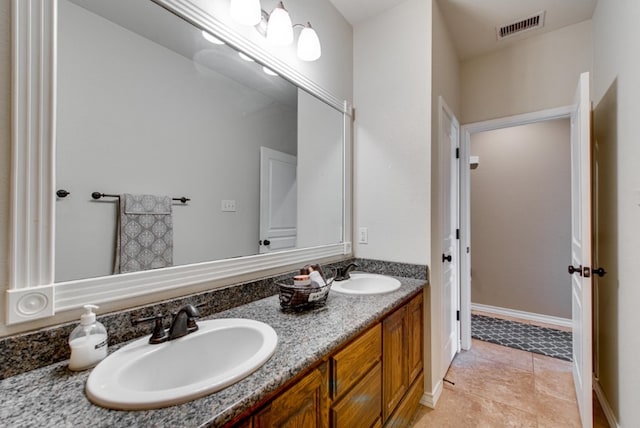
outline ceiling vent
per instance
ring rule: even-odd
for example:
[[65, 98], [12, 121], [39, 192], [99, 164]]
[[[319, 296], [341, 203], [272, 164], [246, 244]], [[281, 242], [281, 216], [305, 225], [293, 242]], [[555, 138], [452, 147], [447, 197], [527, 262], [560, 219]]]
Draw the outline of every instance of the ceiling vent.
[[526, 18], [496, 28], [497, 35], [497, 39], [501, 40], [514, 35], [527, 31], [544, 27], [545, 10], [541, 12]]

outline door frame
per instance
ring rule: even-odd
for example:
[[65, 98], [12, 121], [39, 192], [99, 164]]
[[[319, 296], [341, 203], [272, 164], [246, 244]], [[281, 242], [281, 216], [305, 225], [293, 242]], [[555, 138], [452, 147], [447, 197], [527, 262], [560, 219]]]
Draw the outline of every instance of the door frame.
[[469, 165], [470, 157], [471, 134], [518, 126], [558, 119], [569, 118], [576, 107], [572, 105], [549, 109], [467, 124], [461, 127], [459, 183], [460, 187], [459, 215], [460, 227], [460, 261], [459, 265], [460, 299], [460, 330], [461, 348], [468, 351], [471, 347], [471, 251], [470, 238], [471, 234], [470, 215], [470, 168], [464, 166]]

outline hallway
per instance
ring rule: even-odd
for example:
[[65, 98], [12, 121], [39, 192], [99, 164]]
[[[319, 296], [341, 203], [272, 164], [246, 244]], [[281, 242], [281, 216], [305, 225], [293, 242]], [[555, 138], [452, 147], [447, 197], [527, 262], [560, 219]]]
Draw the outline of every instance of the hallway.
[[[442, 394], [435, 410], [422, 406], [417, 411], [412, 424], [413, 428], [432, 427], [485, 427], [489, 428], [502, 427], [581, 427], [573, 383], [570, 362], [473, 339], [472, 350], [460, 352], [455, 358], [446, 376], [454, 385], [445, 382]], [[595, 399], [594, 404], [594, 428], [609, 428], [604, 415]]]

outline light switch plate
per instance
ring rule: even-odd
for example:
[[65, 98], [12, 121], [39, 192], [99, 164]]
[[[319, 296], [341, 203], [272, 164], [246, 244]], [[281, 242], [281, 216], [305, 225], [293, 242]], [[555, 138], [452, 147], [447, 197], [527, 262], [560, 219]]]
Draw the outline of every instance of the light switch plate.
[[235, 212], [236, 210], [236, 201], [234, 200], [222, 200], [221, 203], [221, 210], [224, 212]]
[[368, 228], [366, 227], [360, 227], [359, 230], [358, 242], [361, 244], [368, 244]]

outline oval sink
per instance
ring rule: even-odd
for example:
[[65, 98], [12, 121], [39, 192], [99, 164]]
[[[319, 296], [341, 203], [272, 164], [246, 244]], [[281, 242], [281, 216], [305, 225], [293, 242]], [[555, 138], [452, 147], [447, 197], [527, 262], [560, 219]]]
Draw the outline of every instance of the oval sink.
[[330, 290], [340, 293], [358, 295], [368, 295], [389, 293], [400, 288], [401, 284], [399, 280], [387, 276], [367, 273], [352, 272], [350, 275], [350, 279], [342, 281], [335, 281]]
[[181, 338], [156, 345], [148, 344], [149, 335], [123, 347], [107, 357], [94, 368], [87, 381], [86, 394], [93, 403], [112, 409], [131, 410], [153, 409], [182, 403], [220, 390], [246, 377], [264, 364], [274, 353], [277, 343], [277, 333], [268, 325], [258, 321], [246, 319], [216, 319], [198, 322], [199, 330]]

